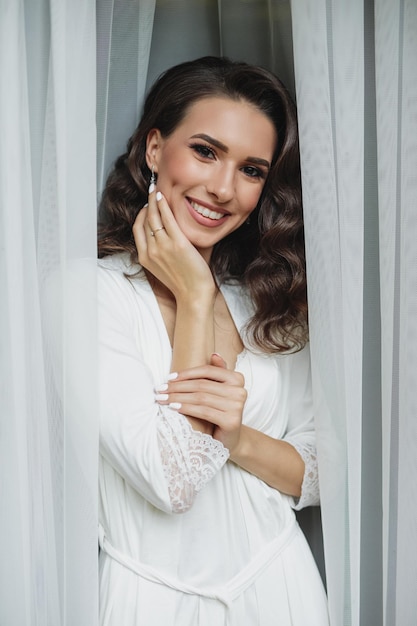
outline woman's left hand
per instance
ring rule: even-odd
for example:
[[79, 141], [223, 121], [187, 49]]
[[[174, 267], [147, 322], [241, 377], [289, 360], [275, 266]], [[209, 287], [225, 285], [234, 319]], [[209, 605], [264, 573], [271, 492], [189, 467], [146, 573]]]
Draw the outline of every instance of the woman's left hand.
[[179, 373], [177, 378], [168, 382], [166, 387], [158, 389], [157, 401], [162, 405], [167, 405], [179, 411], [184, 415], [209, 422], [214, 425], [213, 437], [221, 442], [232, 453], [239, 443], [243, 409], [246, 401], [247, 393], [244, 387], [244, 378], [242, 374], [225, 368], [222, 364], [223, 360], [217, 355], [213, 355], [210, 365], [192, 368]]

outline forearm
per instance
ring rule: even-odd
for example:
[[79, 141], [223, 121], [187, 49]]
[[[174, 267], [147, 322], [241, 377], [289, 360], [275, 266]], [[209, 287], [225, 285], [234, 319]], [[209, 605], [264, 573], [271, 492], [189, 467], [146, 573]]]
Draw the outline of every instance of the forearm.
[[193, 301], [177, 301], [176, 319], [173, 340], [173, 352], [171, 370], [177, 372], [193, 367], [203, 365], [208, 363], [211, 355], [214, 351], [214, 296], [207, 295], [203, 298]]
[[230, 459], [242, 468], [255, 475], [272, 487], [286, 494], [296, 497], [300, 497], [305, 465], [300, 455], [292, 445], [282, 440], [275, 439], [261, 432], [246, 426], [242, 426], [238, 445], [231, 451]]
[[[203, 297], [190, 300], [177, 300], [177, 308], [173, 342], [173, 351], [171, 371], [176, 372], [209, 363], [210, 357], [214, 350], [214, 303], [215, 297], [208, 293]], [[194, 430], [210, 434], [213, 434], [213, 425], [205, 421], [186, 416]]]

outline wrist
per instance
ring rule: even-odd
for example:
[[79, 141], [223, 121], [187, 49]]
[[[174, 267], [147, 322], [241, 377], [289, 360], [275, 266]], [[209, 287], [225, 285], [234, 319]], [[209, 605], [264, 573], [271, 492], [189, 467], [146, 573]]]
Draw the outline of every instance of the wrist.
[[232, 461], [238, 465], [244, 466], [245, 462], [251, 455], [250, 448], [250, 440], [247, 436], [247, 430], [245, 426], [241, 425], [239, 433], [239, 437], [233, 446], [229, 447], [230, 459]]
[[216, 291], [207, 290], [203, 292], [187, 292], [176, 296], [177, 316], [184, 315], [186, 316], [190, 314], [194, 315], [198, 315], [200, 319], [214, 315], [214, 308], [216, 296]]
[[194, 309], [200, 309], [209, 306], [214, 306], [214, 304], [218, 290], [214, 282], [212, 286], [200, 286], [194, 289], [187, 288], [174, 294], [176, 299], [177, 307], [181, 306]]

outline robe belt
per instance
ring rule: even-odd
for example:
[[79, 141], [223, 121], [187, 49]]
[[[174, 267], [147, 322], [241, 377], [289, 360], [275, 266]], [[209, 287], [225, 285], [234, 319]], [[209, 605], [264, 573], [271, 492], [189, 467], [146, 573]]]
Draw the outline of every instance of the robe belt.
[[208, 598], [220, 601], [230, 610], [233, 601], [254, 582], [259, 575], [280, 555], [300, 531], [295, 519], [282, 533], [278, 538], [268, 544], [237, 574], [226, 582], [219, 586], [197, 587], [165, 574], [150, 566], [136, 560], [114, 548], [106, 537], [103, 527], [99, 524], [99, 543], [102, 550], [111, 558], [137, 575], [154, 583], [163, 585], [184, 593]]

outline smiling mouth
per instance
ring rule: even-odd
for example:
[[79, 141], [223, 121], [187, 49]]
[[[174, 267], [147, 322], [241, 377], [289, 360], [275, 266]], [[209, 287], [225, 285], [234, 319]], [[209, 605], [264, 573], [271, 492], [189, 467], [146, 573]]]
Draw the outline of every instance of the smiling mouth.
[[222, 213], [211, 210], [208, 208], [200, 205], [194, 201], [190, 200], [189, 201], [190, 204], [195, 211], [204, 217], [208, 218], [215, 221], [219, 220], [227, 216], [227, 213]]

